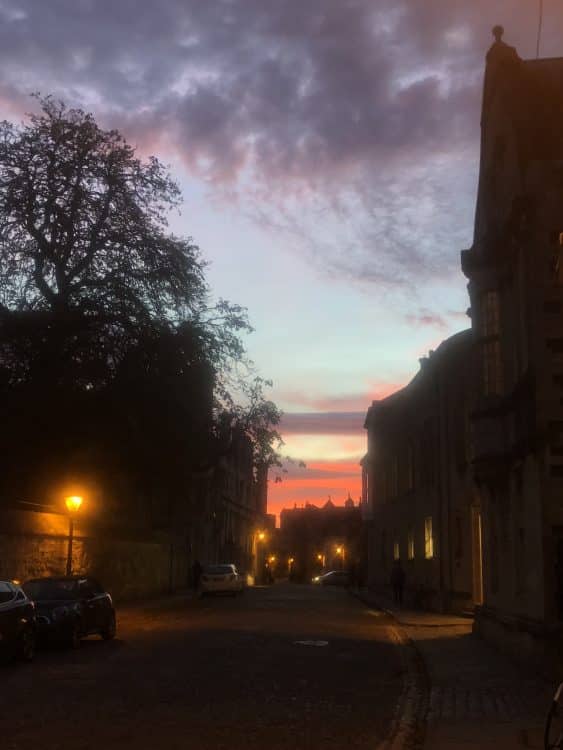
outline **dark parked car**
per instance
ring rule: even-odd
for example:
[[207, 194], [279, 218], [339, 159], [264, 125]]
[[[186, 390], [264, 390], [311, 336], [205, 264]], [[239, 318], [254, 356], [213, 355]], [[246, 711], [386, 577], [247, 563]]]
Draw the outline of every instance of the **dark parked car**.
[[318, 577], [318, 581], [314, 581], [314, 582], [324, 586], [332, 585], [337, 586], [349, 586], [349, 576], [347, 572], [338, 570], [328, 572]]
[[106, 592], [94, 578], [81, 576], [35, 579], [24, 583], [23, 588], [29, 598], [35, 602], [37, 618], [37, 628], [39, 637], [45, 640], [61, 643], [76, 648], [82, 638], [91, 634], [99, 634], [105, 641], [114, 638], [116, 631], [116, 618], [114, 608], [110, 594]]
[[0, 650], [25, 661], [31, 661], [34, 655], [36, 634], [36, 617], [34, 605], [19, 586], [11, 582], [0, 581]]

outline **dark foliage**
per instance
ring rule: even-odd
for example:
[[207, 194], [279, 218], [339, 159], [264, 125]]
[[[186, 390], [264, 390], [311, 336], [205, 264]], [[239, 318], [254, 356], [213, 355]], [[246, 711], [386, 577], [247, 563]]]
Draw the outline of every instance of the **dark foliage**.
[[[180, 200], [179, 189], [155, 157], [143, 163], [118, 132], [101, 130], [92, 116], [49, 99], [40, 99], [41, 112], [21, 128], [5, 122], [0, 125], [0, 402], [4, 405], [1, 442], [0, 496], [41, 498], [57, 478], [67, 474], [93, 476], [122, 496], [182, 494], [192, 472], [212, 461], [217, 431], [217, 415], [227, 409], [241, 415], [229, 393], [247, 364], [240, 334], [250, 330], [245, 309], [222, 300], [210, 308], [200, 252], [192, 242], [167, 233], [166, 215]], [[244, 427], [263, 444], [269, 402], [264, 401], [264, 412], [254, 405], [255, 421], [248, 415]]]

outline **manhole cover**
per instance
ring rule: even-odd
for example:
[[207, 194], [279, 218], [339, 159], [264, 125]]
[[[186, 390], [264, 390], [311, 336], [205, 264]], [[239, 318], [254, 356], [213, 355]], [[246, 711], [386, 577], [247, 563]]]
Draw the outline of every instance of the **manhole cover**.
[[300, 645], [318, 647], [328, 646], [328, 641], [322, 640], [299, 640], [294, 642], [295, 645]]

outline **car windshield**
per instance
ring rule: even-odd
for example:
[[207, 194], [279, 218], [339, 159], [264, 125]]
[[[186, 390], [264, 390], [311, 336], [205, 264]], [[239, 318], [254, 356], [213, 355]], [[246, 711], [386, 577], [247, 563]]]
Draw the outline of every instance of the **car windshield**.
[[11, 587], [4, 583], [0, 583], [0, 604], [2, 604], [11, 601], [14, 597], [14, 593]]
[[78, 582], [75, 580], [53, 579], [43, 580], [30, 581], [24, 584], [23, 588], [26, 593], [31, 599], [38, 600], [71, 600], [77, 598], [79, 594], [78, 589]]
[[209, 574], [220, 575], [233, 574], [234, 572], [232, 565], [216, 565], [214, 566], [210, 566], [205, 569], [205, 573]]

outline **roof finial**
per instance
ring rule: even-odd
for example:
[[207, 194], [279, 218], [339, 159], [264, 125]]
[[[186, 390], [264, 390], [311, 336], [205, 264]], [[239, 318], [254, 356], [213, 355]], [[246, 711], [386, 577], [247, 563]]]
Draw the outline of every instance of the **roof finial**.
[[492, 33], [497, 43], [502, 41], [502, 37], [504, 33], [504, 28], [500, 25], [495, 25], [492, 30]]

